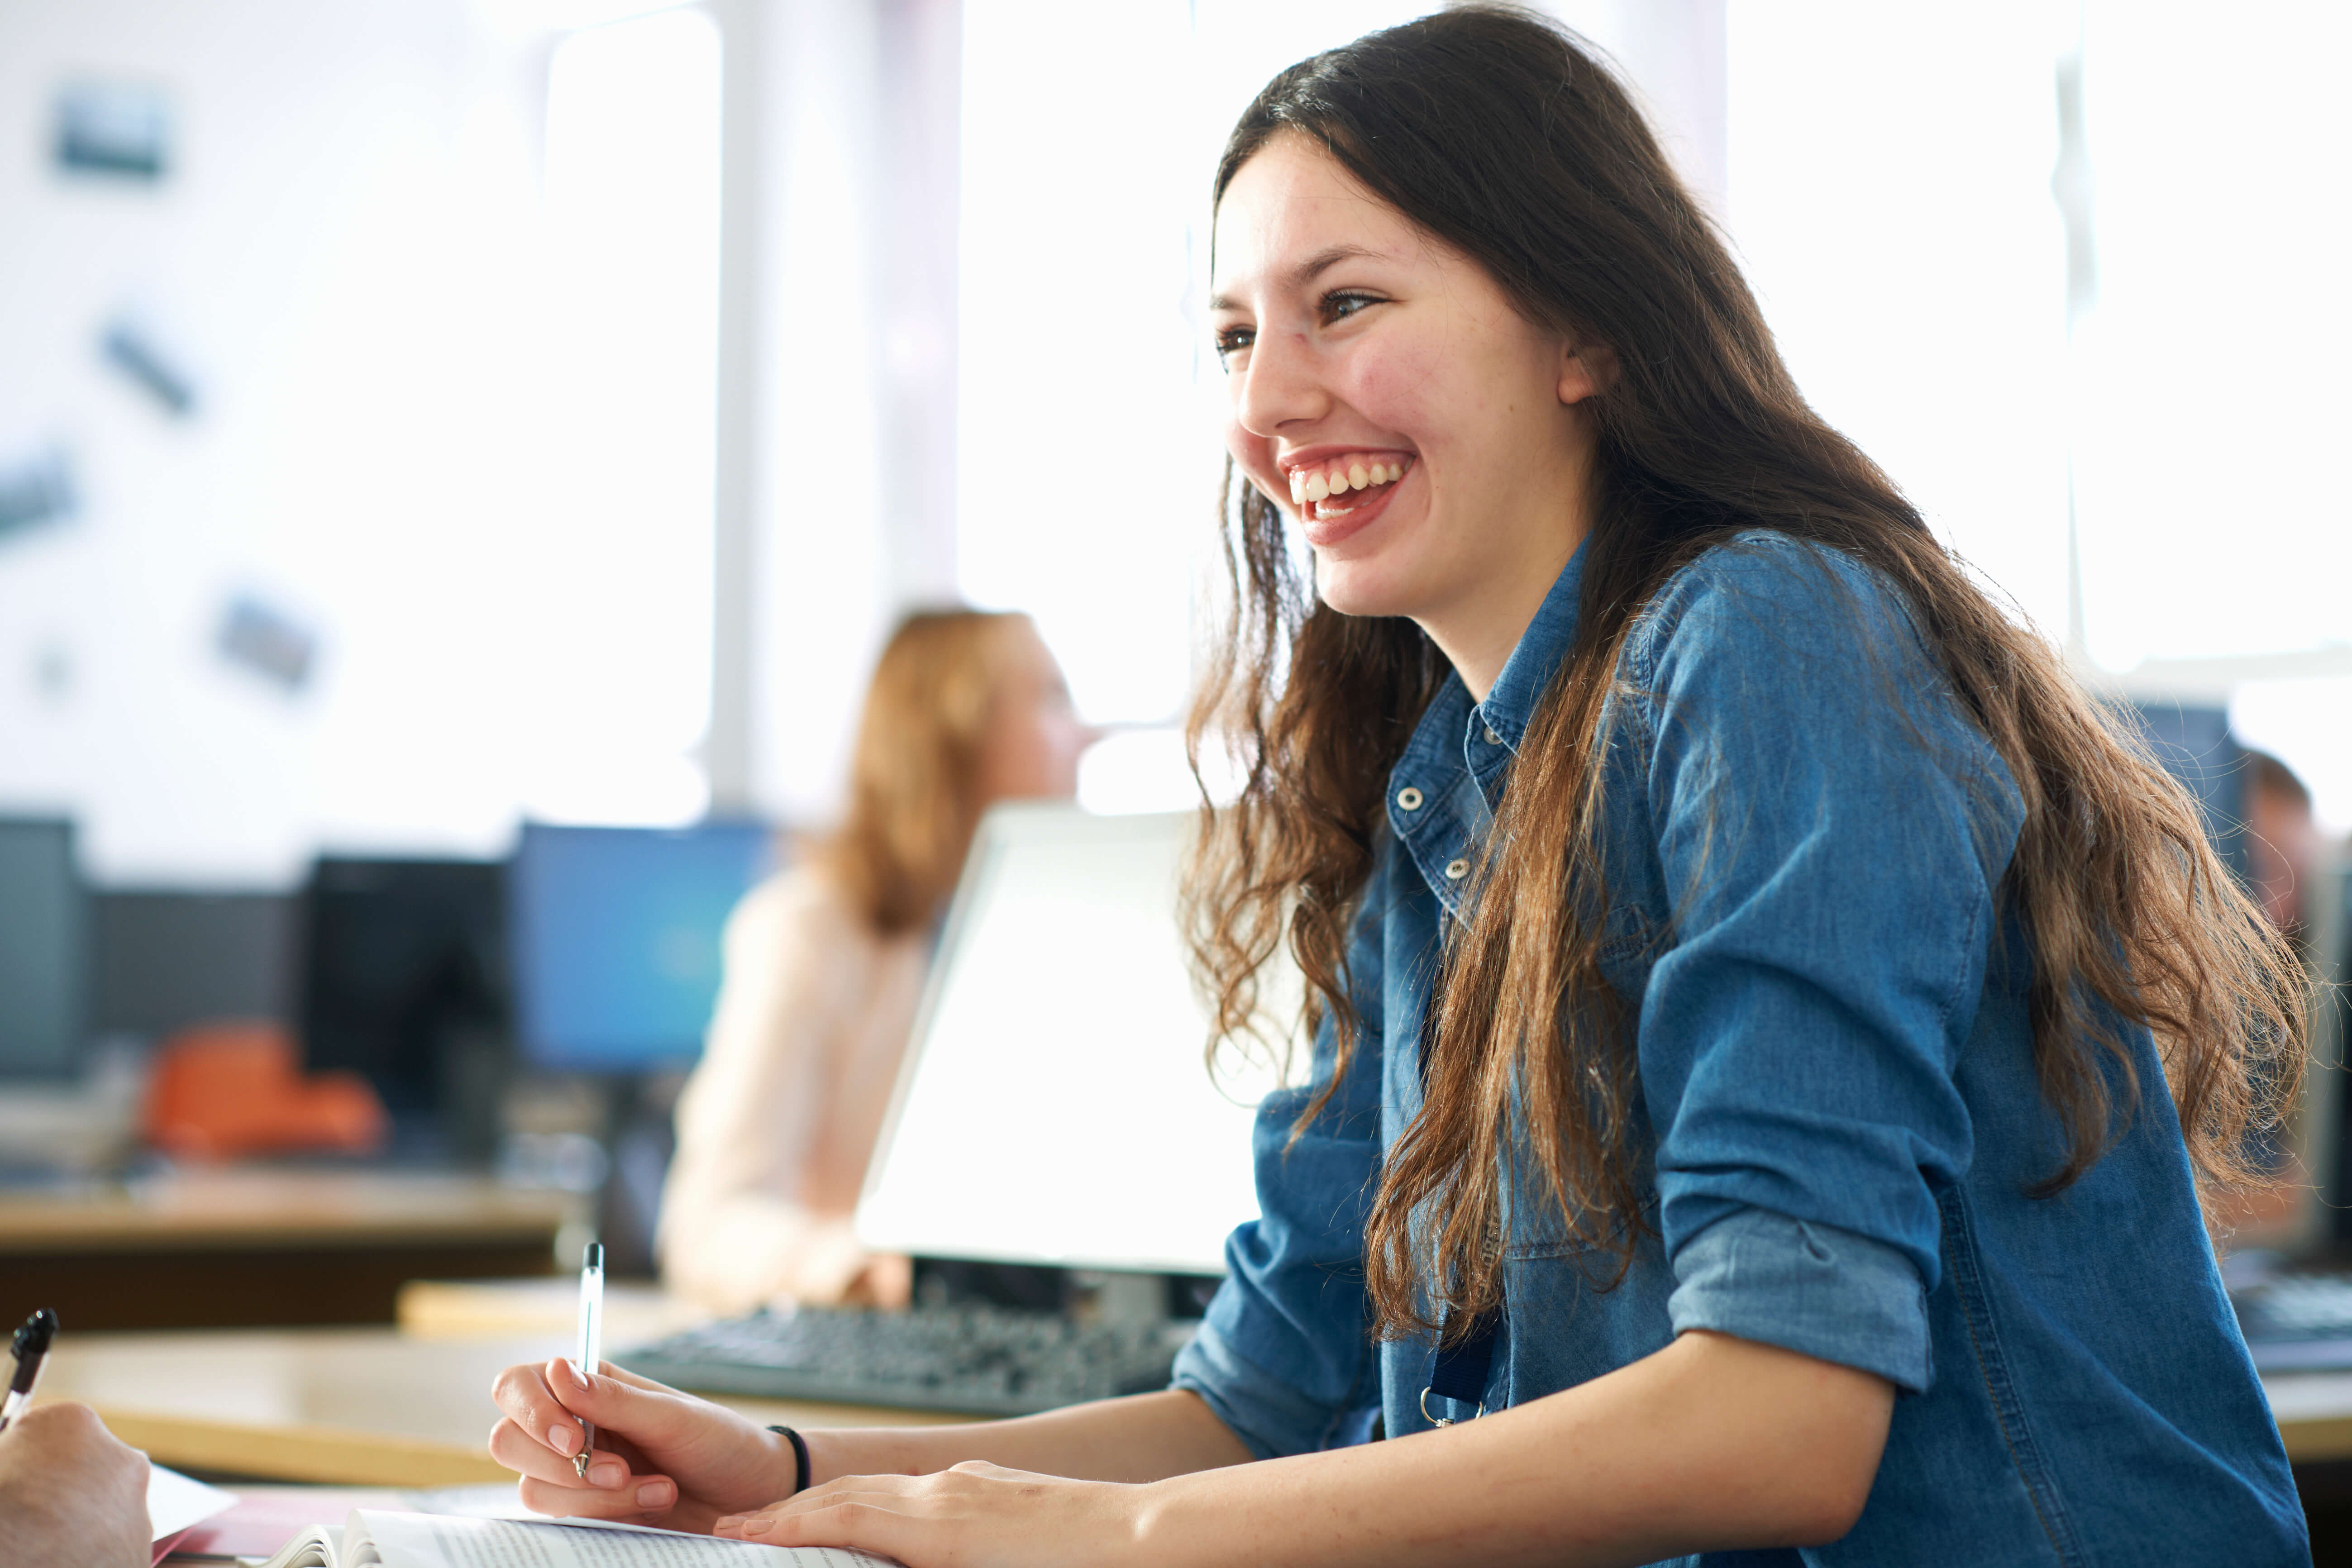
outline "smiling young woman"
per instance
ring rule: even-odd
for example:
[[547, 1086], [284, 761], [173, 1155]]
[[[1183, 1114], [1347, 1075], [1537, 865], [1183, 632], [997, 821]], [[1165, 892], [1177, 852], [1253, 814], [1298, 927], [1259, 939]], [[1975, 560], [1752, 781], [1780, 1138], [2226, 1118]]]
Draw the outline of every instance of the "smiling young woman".
[[[1263, 963], [1286, 944], [1309, 979], [1314, 1072], [1260, 1113], [1259, 1218], [1234, 1234], [1227, 1279], [1168, 1392], [967, 1428], [808, 1433], [809, 1489], [782, 1439], [667, 1389], [547, 1365], [503, 1376], [493, 1447], [545, 1510], [649, 1515], [775, 1543], [856, 1544], [932, 1563], [1616, 1563], [1717, 1553], [1717, 1563], [2307, 1562], [2286, 1460], [2218, 1283], [2196, 1184], [2247, 1179], [2237, 1151], [2295, 1078], [2300, 973], [2206, 845], [2194, 807], [2072, 687], [2048, 649], [1977, 590], [1885, 476], [1798, 396], [1739, 274], [1616, 81], [1566, 34], [1517, 11], [1464, 6], [1362, 40], [1282, 72], [1237, 126], [1218, 173], [1213, 315], [1232, 391], [1227, 535], [1235, 603], [1194, 716], [1194, 744], [1230, 743], [1247, 782], [1237, 805], [1212, 812], [1188, 902], [1226, 1038], [1251, 1026]], [[582, 1484], [566, 1458], [583, 1416], [618, 1440]]]

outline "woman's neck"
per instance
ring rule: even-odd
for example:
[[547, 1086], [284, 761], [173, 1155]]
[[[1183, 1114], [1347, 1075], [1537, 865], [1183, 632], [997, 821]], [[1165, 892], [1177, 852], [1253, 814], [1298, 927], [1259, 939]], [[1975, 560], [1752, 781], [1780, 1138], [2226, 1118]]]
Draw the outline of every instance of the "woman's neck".
[[1541, 541], [1500, 569], [1486, 574], [1454, 603], [1413, 618], [1450, 663], [1475, 701], [1484, 702], [1557, 579], [1584, 539], [1590, 522], [1580, 515], [1571, 529]]

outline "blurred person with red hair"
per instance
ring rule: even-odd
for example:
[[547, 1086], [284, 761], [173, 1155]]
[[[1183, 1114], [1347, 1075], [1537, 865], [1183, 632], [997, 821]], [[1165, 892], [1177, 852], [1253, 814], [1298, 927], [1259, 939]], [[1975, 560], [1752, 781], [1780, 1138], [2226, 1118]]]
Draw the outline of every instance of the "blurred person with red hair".
[[940, 921], [982, 813], [1002, 799], [1071, 797], [1080, 752], [1094, 737], [1076, 719], [1062, 673], [1026, 616], [952, 610], [911, 615], [889, 639], [871, 679], [854, 753], [845, 821], [805, 861], [752, 890], [730, 918], [722, 984], [704, 1054], [677, 1108], [677, 1149], [664, 1194], [657, 1246], [666, 1284], [703, 1308], [733, 1316], [772, 1302], [903, 1304], [911, 1286], [908, 1259], [866, 1255], [852, 1232], [853, 1212], [898, 1068]]

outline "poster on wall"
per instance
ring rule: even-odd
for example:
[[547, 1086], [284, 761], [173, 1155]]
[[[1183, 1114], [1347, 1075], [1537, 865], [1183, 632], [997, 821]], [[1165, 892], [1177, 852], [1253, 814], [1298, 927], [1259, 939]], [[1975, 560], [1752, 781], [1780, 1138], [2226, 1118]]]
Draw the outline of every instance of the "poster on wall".
[[173, 119], [169, 102], [159, 89], [142, 84], [100, 81], [74, 81], [60, 86], [54, 100], [53, 166], [64, 176], [152, 184], [161, 182], [169, 172]]
[[162, 345], [152, 328], [127, 314], [111, 319], [100, 331], [99, 348], [103, 362], [163, 412], [178, 419], [192, 416], [197, 404], [194, 382], [179, 357]]
[[249, 593], [232, 595], [226, 607], [215, 641], [216, 651], [231, 665], [274, 686], [289, 696], [299, 694], [309, 684], [319, 644], [316, 634], [292, 615]]
[[52, 445], [0, 457], [0, 545], [37, 528], [70, 518], [76, 510], [77, 495], [70, 456], [62, 446]]

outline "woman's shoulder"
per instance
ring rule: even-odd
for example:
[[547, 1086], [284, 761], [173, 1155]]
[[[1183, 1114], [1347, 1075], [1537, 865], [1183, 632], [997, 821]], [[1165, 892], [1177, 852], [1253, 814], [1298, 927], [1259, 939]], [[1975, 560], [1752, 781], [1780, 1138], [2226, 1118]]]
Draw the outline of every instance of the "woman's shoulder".
[[1672, 658], [1722, 656], [1743, 663], [1852, 658], [1872, 653], [1908, 660], [1925, 652], [1906, 596], [1883, 573], [1832, 545], [1759, 527], [1711, 545], [1669, 575], [1637, 616], [1626, 637], [1626, 658], [1639, 676]]
[[803, 943], [831, 946], [872, 945], [878, 940], [835, 879], [813, 859], [781, 870], [758, 884], [739, 901], [729, 921], [728, 942], [772, 950], [781, 944]]

